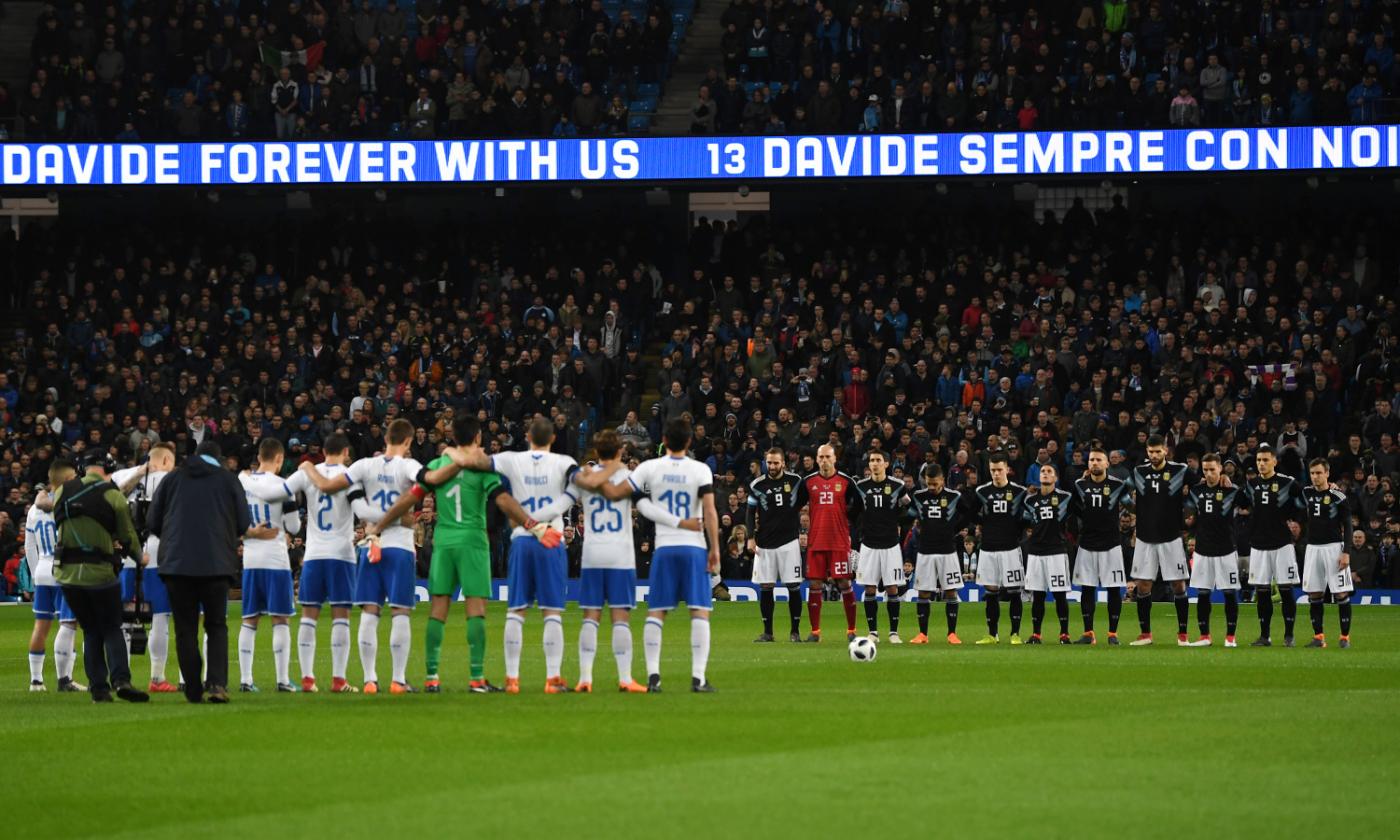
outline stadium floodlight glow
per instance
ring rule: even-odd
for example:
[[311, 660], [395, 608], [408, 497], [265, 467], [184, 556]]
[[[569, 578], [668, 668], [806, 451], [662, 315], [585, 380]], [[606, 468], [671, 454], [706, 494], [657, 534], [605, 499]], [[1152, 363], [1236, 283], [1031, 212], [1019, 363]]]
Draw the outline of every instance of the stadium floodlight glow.
[[269, 184], [274, 185], [455, 183], [479, 184], [621, 181], [777, 180], [782, 179], [1093, 175], [1103, 176], [1160, 173], [1208, 173], [1400, 168], [1400, 126], [1353, 125], [1222, 129], [772, 137], [653, 137], [589, 139], [204, 143], [182, 144], [7, 144], [0, 147], [0, 181], [4, 186], [179, 185]]

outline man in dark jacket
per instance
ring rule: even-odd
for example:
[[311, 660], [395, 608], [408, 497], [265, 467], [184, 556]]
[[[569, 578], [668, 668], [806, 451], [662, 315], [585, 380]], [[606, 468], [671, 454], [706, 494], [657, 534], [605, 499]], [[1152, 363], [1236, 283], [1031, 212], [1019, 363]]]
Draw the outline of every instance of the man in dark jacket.
[[[226, 703], [228, 664], [227, 597], [232, 582], [239, 570], [238, 549], [241, 537], [260, 539], [275, 538], [279, 532], [264, 526], [252, 527], [246, 497], [237, 476], [223, 468], [221, 447], [211, 439], [199, 444], [194, 456], [161, 483], [147, 513], [149, 533], [160, 538], [158, 567], [169, 594], [176, 631], [177, 652], [182, 674], [186, 675], [185, 694], [189, 702], [201, 703], [207, 690], [209, 702]], [[203, 668], [198, 637], [198, 619], [202, 608], [209, 660], [206, 683], [201, 684], [197, 678]]]

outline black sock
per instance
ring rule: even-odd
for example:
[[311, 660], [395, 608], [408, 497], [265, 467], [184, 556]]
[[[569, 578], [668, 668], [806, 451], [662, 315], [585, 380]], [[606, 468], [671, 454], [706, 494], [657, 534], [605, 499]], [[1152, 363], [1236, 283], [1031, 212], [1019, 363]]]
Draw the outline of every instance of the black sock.
[[1189, 619], [1189, 598], [1184, 592], [1175, 596], [1174, 601], [1178, 626], [1178, 635], [1185, 635], [1187, 631]]
[[1080, 588], [1081, 598], [1081, 610], [1084, 632], [1088, 634], [1094, 631], [1094, 620], [1097, 603], [1097, 589], [1089, 586], [1084, 586]]
[[1273, 614], [1273, 605], [1270, 587], [1266, 586], [1256, 588], [1256, 605], [1261, 631], [1261, 638], [1267, 639], [1271, 638], [1271, 622]]
[[1297, 602], [1296, 595], [1292, 586], [1280, 585], [1279, 590], [1282, 602], [1282, 611], [1285, 627], [1285, 638], [1293, 638], [1297, 614]]
[[788, 586], [788, 602], [790, 617], [790, 633], [795, 634], [800, 632], [801, 615], [803, 610], [804, 602], [801, 596], [800, 587]]
[[1198, 591], [1197, 610], [1198, 629], [1201, 636], [1210, 636], [1210, 620], [1212, 607], [1211, 602], [1211, 592], [1207, 590]]
[[1352, 606], [1349, 594], [1345, 600], [1338, 604], [1338, 610], [1341, 636], [1346, 637], [1350, 636], [1352, 616]]
[[960, 601], [954, 599], [945, 602], [946, 625], [949, 636], [955, 634], [957, 625]]
[[1107, 602], [1109, 621], [1109, 630], [1110, 634], [1116, 634], [1121, 616], [1123, 595], [1123, 591], [1120, 587], [1114, 586], [1109, 589]]
[[1037, 636], [1041, 634], [1045, 610], [1045, 601], [1046, 593], [1042, 591], [1036, 591], [1032, 593], [1032, 612], [1033, 634]]
[[768, 635], [772, 635], [774, 609], [775, 597], [773, 588], [762, 588], [760, 592], [760, 608], [763, 625], [763, 632]]
[[873, 634], [877, 632], [878, 606], [877, 596], [867, 594], [864, 597], [864, 608], [869, 632]]
[[927, 635], [929, 622], [931, 611], [931, 605], [929, 599], [920, 597], [916, 602], [916, 611], [921, 635]]
[[1310, 601], [1309, 608], [1311, 622], [1314, 635], [1319, 635], [1323, 634], [1324, 622], [1324, 601], [1320, 600]]
[[1151, 620], [1152, 598], [1150, 592], [1145, 594], [1139, 591], [1137, 598], [1137, 610], [1141, 633], [1148, 634], [1151, 632]]
[[1224, 592], [1225, 608], [1225, 612], [1227, 627], [1227, 636], [1233, 637], [1236, 633], [1239, 611], [1238, 593], [1233, 590], [1227, 590]]
[[886, 604], [889, 621], [889, 631], [893, 634], [898, 632], [901, 607], [901, 600], [896, 596], [887, 596]]
[[1062, 636], [1068, 634], [1069, 612], [1068, 592], [1055, 592], [1054, 597], [1057, 617], [1059, 624], [1059, 631]]
[[1009, 593], [1010, 596], [1009, 611], [1012, 635], [1020, 635], [1023, 611], [1023, 603], [1020, 590], [1016, 590]]
[[986, 617], [989, 635], [994, 637], [998, 636], [999, 619], [1000, 615], [1000, 592], [991, 592], [986, 595], [985, 607]]

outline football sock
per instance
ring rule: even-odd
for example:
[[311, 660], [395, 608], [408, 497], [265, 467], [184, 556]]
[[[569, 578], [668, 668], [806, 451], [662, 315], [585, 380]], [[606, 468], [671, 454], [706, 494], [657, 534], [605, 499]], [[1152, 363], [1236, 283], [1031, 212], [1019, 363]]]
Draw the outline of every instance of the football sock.
[[507, 615], [503, 633], [505, 668], [505, 676], [509, 679], [518, 679], [520, 663], [523, 645], [523, 630], [525, 619], [523, 615], [511, 611]]
[[865, 615], [869, 632], [873, 634], [877, 632], [878, 606], [877, 596], [866, 594], [863, 599]]
[[996, 592], [989, 592], [985, 604], [986, 619], [989, 635], [994, 637], [998, 635], [998, 629], [1000, 613], [1000, 593]]
[[469, 649], [470, 679], [475, 680], [484, 679], [484, 665], [486, 654], [487, 635], [486, 630], [486, 620], [484, 616], [470, 616], [467, 620], [467, 638]]
[[[630, 684], [632, 680], [632, 636], [629, 623], [625, 621], [613, 622], [612, 637], [612, 648], [616, 664], [619, 684]], [[797, 603], [801, 603], [799, 598]]]
[[380, 619], [379, 615], [366, 612], [362, 614], [359, 626], [358, 641], [361, 661], [365, 682], [377, 682], [378, 623]]
[[774, 590], [770, 588], [761, 588], [759, 601], [764, 633], [770, 635], [772, 634], [772, 630], [774, 610]]
[[816, 582], [812, 582], [809, 587], [807, 599], [809, 622], [812, 631], [819, 634], [821, 622], [822, 600], [822, 586]]
[[331, 642], [332, 673], [333, 677], [345, 678], [346, 674], [350, 649], [350, 622], [348, 618], [333, 619], [330, 642]]
[[901, 602], [898, 597], [887, 597], [886, 605], [889, 622], [889, 633], [898, 633], [901, 608]]
[[1211, 602], [1211, 594], [1210, 590], [1200, 590], [1198, 593], [1197, 604], [1197, 613], [1198, 629], [1201, 636], [1206, 636], [1210, 635], [1210, 620], [1212, 607]]
[[564, 641], [564, 636], [561, 617], [557, 615], [545, 616], [542, 638], [547, 679], [557, 678], [561, 675]]
[[441, 652], [446, 630], [445, 621], [429, 616], [425, 632], [425, 673], [431, 679], [439, 676]]
[[406, 669], [411, 650], [411, 628], [410, 617], [405, 614], [391, 616], [390, 647], [391, 651], [392, 681], [406, 684]]
[[253, 684], [253, 674], [256, 628], [246, 624], [241, 624], [238, 637], [238, 656], [240, 671], [240, 683], [245, 684]]
[[916, 602], [916, 611], [920, 634], [927, 635], [931, 610], [931, 605], [929, 600], [925, 598], [919, 598]]
[[1039, 591], [1032, 592], [1032, 615], [1033, 633], [1040, 636], [1042, 629], [1043, 621], [1045, 614], [1045, 592]]
[[797, 634], [800, 630], [800, 624], [802, 609], [802, 600], [799, 586], [787, 586], [788, 594], [788, 602], [790, 621], [790, 633]]
[[1109, 622], [1109, 633], [1113, 634], [1117, 632], [1121, 615], [1122, 608], [1123, 592], [1122, 588], [1116, 586], [1109, 588], [1107, 601]]
[[1023, 603], [1020, 590], [1015, 590], [1008, 593], [1010, 602], [1009, 607], [1009, 611], [1012, 635], [1020, 635], [1021, 627], [1023, 612]]
[[699, 680], [702, 685], [706, 682], [706, 671], [710, 649], [710, 624], [707, 618], [692, 617], [691, 622], [692, 672], [692, 677]]
[[1285, 638], [1293, 637], [1297, 614], [1297, 601], [1296, 594], [1292, 586], [1280, 585], [1279, 591], [1285, 628]]
[[1350, 636], [1352, 617], [1352, 606], [1349, 594], [1344, 601], [1338, 603], [1338, 610], [1340, 626], [1340, 635], [1345, 636]]
[[853, 589], [849, 589], [842, 592], [841, 596], [848, 630], [853, 631], [856, 625], [856, 597]]
[[1176, 613], [1179, 635], [1186, 634], [1189, 621], [1189, 598], [1184, 592], [1174, 596], [1174, 604]]
[[948, 634], [953, 635], [956, 631], [960, 603], [957, 599], [945, 602], [945, 609]]
[[59, 679], [71, 679], [75, 662], [74, 650], [75, 646], [76, 630], [70, 625], [60, 624], [54, 643], [54, 655], [56, 672]]
[[1232, 590], [1228, 590], [1223, 593], [1225, 602], [1225, 612], [1228, 636], [1235, 636], [1237, 627], [1239, 610], [1238, 593]]
[[1310, 617], [1314, 635], [1321, 635], [1324, 631], [1324, 603], [1320, 600], [1310, 601], [1309, 607]]
[[592, 684], [593, 680], [593, 666], [597, 649], [599, 624], [597, 620], [585, 618], [582, 622], [579, 633], [578, 649], [579, 653], [579, 678], [580, 682]]
[[1057, 592], [1053, 594], [1060, 634], [1068, 634], [1069, 611], [1068, 592]]
[[1097, 591], [1095, 587], [1083, 586], [1080, 589], [1081, 597], [1080, 602], [1084, 633], [1093, 633], [1095, 613], [1097, 605]]
[[1261, 638], [1270, 639], [1271, 623], [1273, 612], [1273, 603], [1270, 588], [1266, 586], [1261, 586], [1256, 589], [1256, 605], [1261, 632]]
[[164, 682], [169, 649], [171, 615], [167, 613], [153, 615], [149, 639], [148, 650], [151, 666], [151, 682]]
[[647, 675], [659, 674], [662, 640], [662, 630], [663, 624], [661, 619], [648, 617], [644, 626], [644, 655]]
[[277, 684], [286, 684], [290, 682], [289, 673], [291, 640], [290, 627], [287, 623], [272, 625], [272, 648]]
[[1148, 635], [1151, 631], [1151, 621], [1152, 599], [1150, 592], [1146, 594], [1139, 592], [1136, 601], [1140, 632]]
[[314, 676], [314, 671], [316, 648], [316, 634], [318, 623], [316, 619], [302, 618], [298, 624], [298, 631], [297, 644], [299, 665], [303, 679]]
[[28, 658], [31, 678], [31, 682], [42, 682], [46, 654], [44, 650], [38, 651], [29, 651]]

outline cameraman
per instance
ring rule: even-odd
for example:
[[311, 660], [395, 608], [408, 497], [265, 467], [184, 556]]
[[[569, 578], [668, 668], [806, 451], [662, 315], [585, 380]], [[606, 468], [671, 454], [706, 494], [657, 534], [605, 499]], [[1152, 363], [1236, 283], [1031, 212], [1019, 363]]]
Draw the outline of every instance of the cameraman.
[[115, 543], [119, 541], [122, 551], [141, 562], [141, 546], [126, 499], [107, 477], [114, 466], [106, 452], [94, 452], [83, 457], [84, 474], [80, 479], [70, 464], [61, 462], [53, 478], [61, 483], [53, 497], [53, 513], [59, 536], [54, 561], [54, 576], [85, 635], [84, 664], [93, 702], [112, 702], [112, 692], [129, 702], [146, 702], [150, 695], [133, 687], [122, 626], [122, 605], [117, 573], [119, 567]]

